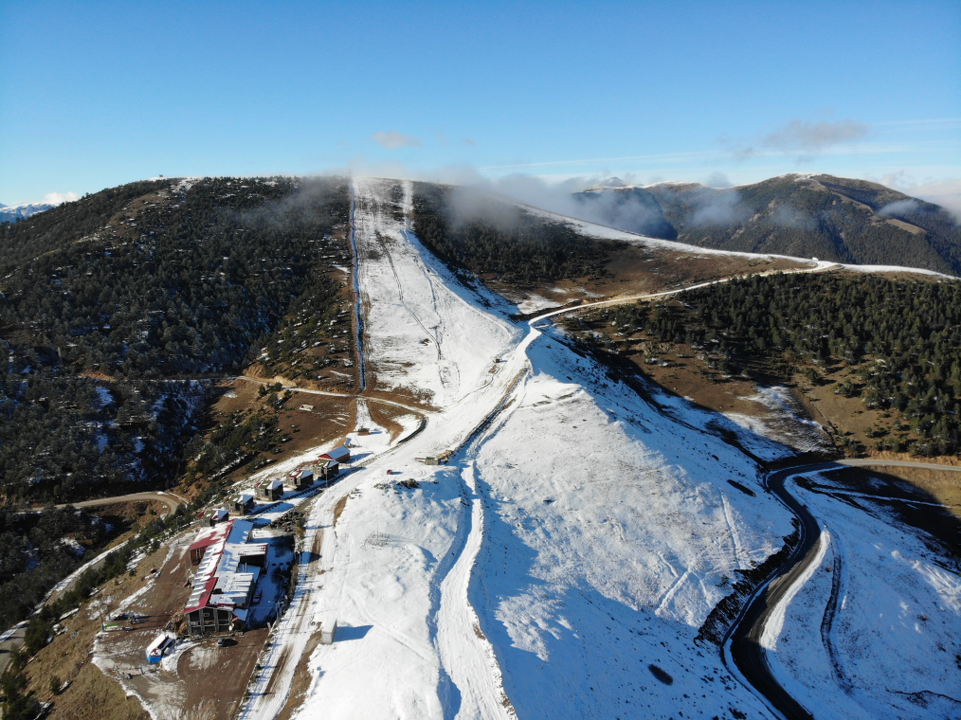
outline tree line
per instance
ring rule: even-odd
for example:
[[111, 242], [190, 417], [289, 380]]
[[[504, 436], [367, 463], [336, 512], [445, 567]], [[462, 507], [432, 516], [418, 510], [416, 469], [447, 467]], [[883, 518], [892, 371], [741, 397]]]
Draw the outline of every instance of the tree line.
[[489, 202], [491, 213], [486, 217], [483, 211], [461, 219], [452, 204], [448, 187], [415, 182], [412, 214], [414, 230], [418, 237], [429, 249], [446, 262], [477, 274], [495, 273], [505, 282], [522, 284], [601, 275], [607, 254], [600, 245], [578, 234], [567, 223], [553, 222], [511, 207], [494, 208], [496, 201]]
[[[664, 342], [683, 343], [719, 356], [721, 369], [734, 374], [762, 358], [770, 367], [784, 371], [802, 370], [812, 382], [819, 382], [824, 373], [835, 368], [852, 368], [854, 377], [836, 386], [836, 392], [860, 398], [865, 407], [897, 412], [903, 419], [895, 436], [879, 428], [876, 432], [878, 449], [908, 450], [926, 456], [955, 454], [961, 450], [961, 284], [954, 282], [896, 280], [874, 275], [759, 275], [686, 292], [682, 302], [625, 306], [602, 311], [601, 317], [627, 332], [642, 330]], [[906, 438], [907, 429], [917, 436], [913, 441]]]

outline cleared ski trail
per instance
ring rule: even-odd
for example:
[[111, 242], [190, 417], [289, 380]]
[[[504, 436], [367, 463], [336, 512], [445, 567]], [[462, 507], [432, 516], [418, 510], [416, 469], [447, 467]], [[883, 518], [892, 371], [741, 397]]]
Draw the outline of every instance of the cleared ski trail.
[[[467, 585], [484, 526], [482, 504], [456, 467], [427, 469], [414, 458], [461, 446], [502, 402], [526, 367], [524, 349], [538, 332], [532, 330], [521, 342], [521, 333], [500, 315], [479, 310], [477, 294], [458, 284], [406, 231], [411, 189], [403, 186], [399, 202], [392, 196], [393, 184], [355, 179], [355, 241], [360, 259], [358, 271], [360, 296], [366, 313], [363, 322], [369, 387], [384, 382], [384, 368], [397, 361], [406, 366], [421, 364], [414, 381], [430, 389], [437, 412], [429, 413], [430, 431], [384, 449], [313, 502], [304, 543], [303, 574], [290, 608], [277, 626], [263, 662], [265, 670], [252, 686], [252, 697], [240, 715], [245, 718], [274, 718], [283, 707], [309, 639], [322, 622], [338, 619], [338, 639], [333, 646], [317, 646], [308, 665], [312, 678], [300, 717], [428, 717], [501, 718], [509, 716], [492, 647], [478, 633], [478, 620], [468, 601]], [[400, 474], [416, 476], [422, 484], [415, 499], [383, 483]], [[430, 343], [421, 344], [427, 330]]]
[[[413, 183], [358, 178], [352, 182], [355, 201], [355, 236], [359, 259], [358, 273], [361, 301], [367, 313], [364, 320], [368, 387], [386, 390], [404, 388], [423, 398], [438, 410], [445, 410], [481, 385], [498, 357], [509, 352], [520, 338], [521, 331], [503, 319], [508, 307], [504, 300], [485, 292], [464, 287], [442, 263], [432, 256], [409, 230]], [[479, 307], [482, 301], [493, 307], [506, 308], [501, 316]]]

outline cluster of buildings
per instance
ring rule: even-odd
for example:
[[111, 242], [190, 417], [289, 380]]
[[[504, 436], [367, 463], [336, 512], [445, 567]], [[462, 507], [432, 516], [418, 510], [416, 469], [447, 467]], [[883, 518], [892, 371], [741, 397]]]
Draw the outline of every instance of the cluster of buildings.
[[244, 516], [251, 513], [256, 508], [256, 499], [269, 503], [279, 501], [286, 492], [295, 492], [308, 489], [318, 482], [328, 483], [340, 473], [341, 464], [351, 462], [350, 449], [346, 446], [340, 446], [320, 456], [315, 462], [291, 471], [283, 480], [272, 479], [264, 479], [255, 483], [251, 491], [242, 492], [229, 499], [227, 508], [209, 509], [200, 514], [199, 518], [211, 527], [225, 520], [229, 515]]
[[[268, 544], [250, 541], [254, 523], [246, 520], [232, 520], [229, 515], [246, 515], [255, 508], [255, 497], [267, 502], [279, 501], [285, 492], [307, 489], [319, 481], [328, 483], [339, 474], [341, 463], [350, 462], [350, 450], [344, 445], [321, 455], [315, 462], [290, 472], [283, 480], [260, 480], [251, 490], [231, 498], [228, 508], [206, 509], [200, 516], [205, 525], [189, 548], [190, 562], [197, 567], [192, 583], [191, 593], [184, 610], [189, 633], [195, 635], [246, 630], [251, 606], [257, 599], [256, 587], [265, 568]], [[163, 648], [157, 648], [158, 657], [162, 656]]]

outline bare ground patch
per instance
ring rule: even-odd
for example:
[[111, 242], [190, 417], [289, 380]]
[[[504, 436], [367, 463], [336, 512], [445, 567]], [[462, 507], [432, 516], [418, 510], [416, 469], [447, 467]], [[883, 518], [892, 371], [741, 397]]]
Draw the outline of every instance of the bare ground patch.
[[322, 635], [321, 631], [316, 631], [308, 641], [303, 654], [294, 673], [289, 696], [284, 706], [278, 714], [275, 720], [291, 720], [292, 716], [300, 707], [306, 696], [312, 681], [312, 677], [309, 670], [310, 656], [319, 643]]
[[271, 452], [264, 452], [254, 456], [249, 461], [226, 476], [229, 482], [235, 482], [265, 466], [281, 462], [288, 458], [316, 447], [333, 447], [344, 443], [347, 434], [354, 429], [356, 417], [356, 402], [353, 398], [294, 391], [279, 407], [272, 407], [260, 391], [265, 385], [253, 379], [237, 378], [213, 407], [208, 417], [208, 424], [214, 427], [223, 422], [237, 422], [236, 417], [246, 417], [245, 413], [268, 412], [276, 415], [278, 434], [281, 440]]
[[340, 516], [343, 512], [346, 506], [349, 495], [345, 495], [338, 501], [334, 509], [333, 520], [333, 525], [335, 528]]
[[201, 641], [200, 645], [182, 655], [178, 667], [178, 681], [185, 686], [185, 696], [184, 711], [195, 717], [213, 720], [231, 720], [238, 709], [267, 635], [266, 629], [258, 629], [233, 638], [238, 644], [220, 649], [213, 638]]
[[412, 416], [410, 412], [401, 408], [375, 402], [369, 402], [368, 407], [372, 420], [379, 425], [387, 430], [390, 435], [391, 441], [396, 440], [404, 430], [404, 426], [398, 421], [399, 418]]
[[586, 302], [658, 292], [729, 277], [803, 268], [811, 265], [783, 258], [712, 255], [679, 249], [618, 243], [608, 244], [607, 258], [603, 272], [597, 276], [521, 285], [505, 283], [495, 278], [484, 277], [489, 288], [515, 302], [534, 294], [556, 302], [557, 307], [578, 300]]
[[278, 460], [322, 445], [336, 446], [344, 442], [348, 433], [353, 431], [356, 419], [356, 403], [354, 399], [294, 392], [292, 398], [288, 400], [280, 414], [280, 428], [291, 437], [290, 441], [283, 444], [281, 453], [276, 456]]
[[431, 404], [429, 394], [424, 392], [419, 392], [413, 388], [403, 387], [394, 388], [390, 390], [384, 390], [373, 386], [373, 384], [368, 384], [368, 388], [364, 395], [366, 397], [379, 398], [383, 400], [388, 400], [412, 407], [419, 408], [428, 412], [438, 410], [435, 406]]
[[[133, 575], [124, 575], [105, 584], [100, 591], [82, 605], [78, 612], [63, 622], [64, 633], [55, 636], [50, 644], [43, 648], [26, 667], [26, 675], [39, 700], [53, 703], [50, 718], [98, 718], [140, 718], [146, 716], [136, 699], [127, 698], [126, 691], [111, 677], [106, 675], [91, 662], [94, 642], [101, 629], [101, 620], [123, 600], [150, 583], [150, 589], [142, 595], [144, 614], [148, 615], [145, 623], [132, 632], [106, 633], [142, 644], [137, 661], [147, 663], [143, 651], [156, 634], [171, 619], [166, 610], [184, 576], [179, 574], [181, 558], [175, 553], [167, 564], [163, 565], [168, 549], [164, 547], [142, 561]], [[70, 685], [61, 695], [55, 696], [49, 691], [50, 679], [54, 675]], [[159, 574], [162, 579], [167, 572], [169, 582], [159, 583], [154, 580], [143, 580], [147, 571], [154, 567], [162, 568]], [[155, 595], [159, 601], [156, 605], [149, 601], [148, 595]]]

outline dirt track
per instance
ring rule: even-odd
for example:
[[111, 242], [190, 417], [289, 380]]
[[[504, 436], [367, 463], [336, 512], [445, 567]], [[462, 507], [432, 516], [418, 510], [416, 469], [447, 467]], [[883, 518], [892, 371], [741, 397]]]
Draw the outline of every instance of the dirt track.
[[187, 501], [170, 492], [144, 492], [124, 495], [65, 504], [55, 506], [59, 508], [72, 507], [80, 508], [93, 507], [126, 502], [143, 501], [158, 501], [166, 505], [171, 514], [179, 506]]

